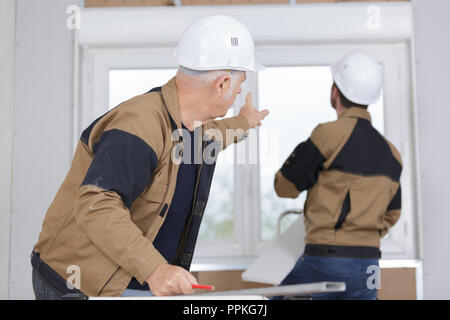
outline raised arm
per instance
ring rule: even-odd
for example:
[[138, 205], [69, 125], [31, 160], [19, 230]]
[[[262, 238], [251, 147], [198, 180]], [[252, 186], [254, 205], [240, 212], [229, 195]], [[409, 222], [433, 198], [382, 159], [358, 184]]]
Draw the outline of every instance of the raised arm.
[[318, 126], [313, 132], [310, 138], [298, 145], [284, 163], [281, 169], [275, 174], [274, 187], [276, 192], [279, 197], [288, 198], [296, 198], [301, 192], [310, 188], [317, 182], [319, 172], [326, 159], [317, 145], [315, 137], [319, 134], [320, 126]]
[[[218, 137], [222, 137], [222, 150], [232, 144], [240, 141], [245, 137], [248, 130], [261, 125], [261, 121], [270, 113], [267, 109], [259, 111], [254, 107], [250, 93], [248, 93], [246, 97], [246, 101], [240, 110], [238, 116], [212, 121], [204, 126], [205, 133]], [[218, 130], [221, 134], [215, 134], [213, 130]]]

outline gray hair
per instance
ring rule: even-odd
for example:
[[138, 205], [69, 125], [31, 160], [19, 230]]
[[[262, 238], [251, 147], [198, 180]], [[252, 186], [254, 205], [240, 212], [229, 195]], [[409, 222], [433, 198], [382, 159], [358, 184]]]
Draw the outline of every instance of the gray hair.
[[[192, 80], [198, 84], [208, 84], [220, 77], [227, 74], [231, 74], [231, 88], [235, 88], [239, 74], [240, 75], [245, 71], [231, 70], [197, 70], [191, 69], [181, 66], [180, 66], [178, 70], [177, 74], [181, 73], [187, 76]], [[227, 93], [226, 98], [230, 97], [232, 90]]]
[[202, 80], [205, 81], [212, 81], [223, 75], [227, 73], [233, 75], [233, 73], [234, 75], [236, 70], [196, 70], [187, 68], [183, 66], [179, 66], [178, 72], [181, 72], [186, 75], [192, 77], [197, 77]]

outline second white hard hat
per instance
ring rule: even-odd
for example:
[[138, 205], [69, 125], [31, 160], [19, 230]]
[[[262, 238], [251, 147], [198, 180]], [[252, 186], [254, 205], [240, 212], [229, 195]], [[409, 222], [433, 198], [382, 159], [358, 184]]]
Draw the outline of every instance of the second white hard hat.
[[377, 102], [381, 94], [383, 85], [383, 80], [382, 67], [374, 59], [367, 55], [360, 53], [350, 53], [345, 56], [338, 62], [332, 65], [331, 68], [333, 79], [336, 85], [345, 97], [352, 102], [363, 105], [368, 105]]
[[248, 71], [260, 71], [266, 68], [255, 60], [255, 49], [253, 39], [247, 27], [236, 19], [223, 15], [214, 15], [195, 20], [184, 32], [174, 53], [174, 58], [177, 64], [190, 69], [197, 70], [215, 70], [226, 69]]

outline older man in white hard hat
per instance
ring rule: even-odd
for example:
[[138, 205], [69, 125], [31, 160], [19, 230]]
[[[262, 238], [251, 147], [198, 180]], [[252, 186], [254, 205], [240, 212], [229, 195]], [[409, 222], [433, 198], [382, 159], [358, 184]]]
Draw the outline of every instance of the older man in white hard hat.
[[371, 117], [367, 110], [368, 105], [374, 103], [379, 99], [382, 89], [382, 73], [381, 66], [369, 56], [359, 53], [352, 53], [345, 56], [331, 68], [334, 81], [331, 91], [331, 103], [337, 114], [338, 120], [316, 126], [309, 139], [299, 144], [275, 176], [275, 190], [280, 197], [296, 198], [300, 192], [307, 190], [307, 198], [304, 207], [304, 220], [306, 232], [304, 252], [293, 269], [281, 283], [286, 284], [331, 281], [346, 282], [346, 292], [313, 294], [312, 299], [376, 299], [379, 282], [378, 260], [381, 255], [380, 248], [380, 240], [396, 222], [400, 218], [401, 202], [400, 176], [402, 169], [401, 157], [397, 149], [372, 126]]
[[47, 212], [39, 238], [31, 257], [33, 269], [33, 287], [37, 299], [60, 299], [66, 296], [108, 296], [175, 295], [193, 293], [192, 286], [198, 283], [189, 271], [200, 225], [208, 197], [218, 151], [245, 137], [246, 131], [260, 124], [269, 111], [254, 109], [249, 94], [238, 116], [216, 121], [214, 119], [225, 115], [239, 93], [247, 71], [258, 71], [264, 68], [255, 61], [253, 40], [247, 28], [237, 20], [226, 16], [212, 16], [197, 20], [189, 26], [183, 35], [174, 56], [180, 67], [176, 76], [164, 85], [124, 102], [95, 121], [83, 131], [68, 175]]

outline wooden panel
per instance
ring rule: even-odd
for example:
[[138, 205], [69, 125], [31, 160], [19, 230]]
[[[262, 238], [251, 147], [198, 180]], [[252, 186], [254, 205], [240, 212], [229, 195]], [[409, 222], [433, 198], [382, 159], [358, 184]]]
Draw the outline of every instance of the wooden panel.
[[[182, 0], [181, 3], [183, 5], [209, 5], [211, 4], [211, 0]], [[230, 2], [227, 0], [219, 0], [220, 4], [227, 4]]]
[[260, 4], [285, 4], [289, 3], [289, 0], [181, 0], [181, 4], [186, 6], [191, 5], [239, 5]]
[[198, 272], [197, 275], [198, 282], [201, 284], [207, 284], [215, 286], [216, 291], [232, 290], [247, 289], [252, 288], [267, 287], [271, 285], [252, 282], [242, 281], [241, 275], [244, 270], [239, 270], [235, 271], [210, 271]]
[[318, 3], [333, 3], [337, 1], [335, 0], [297, 0], [298, 5], [299, 4], [303, 4]]
[[[85, 7], [116, 7], [139, 6], [174, 6], [174, 0], [85, 0]], [[261, 4], [285, 4], [289, 3], [289, 0], [182, 0], [181, 4], [186, 6], [193, 5], [238, 5]], [[323, 3], [346, 2], [376, 2], [399, 1], [411, 1], [409, 0], [297, 0], [297, 4], [312, 3]]]
[[416, 293], [415, 268], [381, 268], [381, 288], [379, 291], [378, 296], [380, 300], [416, 300]]
[[[381, 288], [378, 292], [378, 299], [383, 300], [416, 300], [415, 268], [381, 268]], [[267, 287], [272, 285], [253, 282], [242, 281], [241, 277], [242, 271], [205, 271], [193, 274], [195, 275], [201, 284], [215, 285], [216, 291], [233, 290]]]
[[85, 7], [125, 7], [130, 6], [128, 7], [145, 6], [170, 6], [174, 5], [174, 0], [85, 0]]

